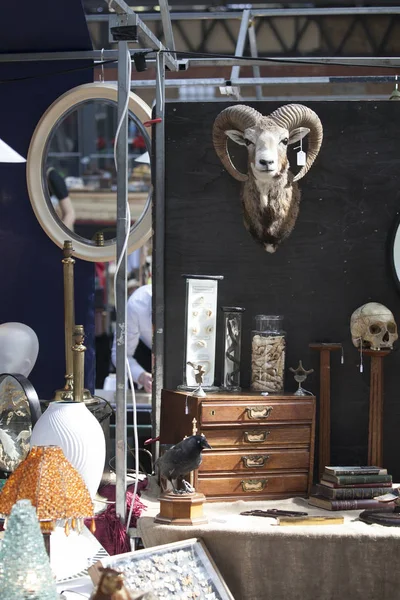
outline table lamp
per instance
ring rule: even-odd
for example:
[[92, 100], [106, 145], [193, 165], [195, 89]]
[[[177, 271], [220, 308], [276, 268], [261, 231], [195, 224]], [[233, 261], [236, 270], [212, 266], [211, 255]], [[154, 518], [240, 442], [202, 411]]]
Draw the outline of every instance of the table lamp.
[[28, 500], [20, 500], [12, 507], [0, 552], [0, 593], [2, 598], [9, 600], [19, 600], [23, 599], [36, 600], [55, 600], [59, 599], [56, 589], [56, 583], [49, 562], [35, 509]]
[[8, 517], [14, 504], [21, 499], [27, 499], [35, 507], [48, 554], [50, 555], [50, 536], [55, 527], [57, 521], [61, 521], [64, 526], [65, 534], [69, 534], [70, 528], [81, 531], [84, 518], [92, 517], [91, 531], [94, 532], [94, 507], [88, 490], [80, 474], [66, 458], [61, 448], [57, 446], [33, 446], [24, 460], [10, 476], [7, 480], [0, 494], [0, 514]]
[[26, 162], [26, 159], [20, 155], [7, 144], [2, 140], [0, 138], [0, 162], [5, 163], [19, 163]]

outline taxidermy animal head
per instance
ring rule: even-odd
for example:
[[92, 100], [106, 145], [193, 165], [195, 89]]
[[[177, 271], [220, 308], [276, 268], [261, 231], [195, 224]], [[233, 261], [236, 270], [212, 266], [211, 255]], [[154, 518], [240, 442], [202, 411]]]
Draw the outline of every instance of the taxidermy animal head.
[[[316, 113], [307, 107], [299, 104], [289, 104], [279, 108], [266, 117], [253, 108], [243, 105], [235, 105], [227, 108], [220, 113], [215, 120], [213, 128], [213, 141], [216, 152], [227, 171], [236, 179], [242, 182], [242, 202], [244, 217], [244, 223], [250, 234], [270, 252], [275, 252], [276, 248], [291, 234], [299, 212], [300, 192], [297, 183], [310, 169], [319, 152], [323, 136], [322, 124]], [[287, 146], [298, 141], [309, 134], [307, 161], [296, 176], [291, 173], [287, 156]], [[248, 173], [244, 174], [238, 171], [232, 163], [227, 146], [228, 137], [238, 144], [247, 146], [248, 154]]]

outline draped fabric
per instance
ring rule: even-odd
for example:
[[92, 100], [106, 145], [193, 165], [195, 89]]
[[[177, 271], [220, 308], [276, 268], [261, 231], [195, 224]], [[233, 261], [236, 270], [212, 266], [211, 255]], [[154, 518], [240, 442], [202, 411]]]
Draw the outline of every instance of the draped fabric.
[[[0, 297], [0, 322], [16, 321], [25, 323], [34, 329], [39, 339], [39, 357], [30, 378], [40, 398], [51, 399], [55, 391], [64, 385], [65, 366], [64, 349], [64, 316], [62, 252], [49, 238], [38, 223], [31, 207], [26, 184], [26, 164], [0, 164], [0, 277], [2, 293]], [[93, 81], [92, 60], [60, 60], [0, 63], [0, 138], [26, 158], [33, 132], [44, 111], [62, 94], [75, 86]], [[0, 2], [0, 53], [92, 50], [92, 46], [80, 0], [35, 0], [37, 1]], [[86, 333], [86, 387], [94, 391], [95, 358], [94, 353], [94, 267], [92, 263], [76, 260], [75, 271], [75, 300], [76, 322], [84, 325]]]

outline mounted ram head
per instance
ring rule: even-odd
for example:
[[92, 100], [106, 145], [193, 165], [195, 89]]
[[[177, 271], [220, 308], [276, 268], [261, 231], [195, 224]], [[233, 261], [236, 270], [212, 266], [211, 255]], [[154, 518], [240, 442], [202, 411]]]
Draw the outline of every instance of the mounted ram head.
[[[297, 182], [309, 171], [320, 150], [323, 134], [321, 121], [314, 111], [300, 104], [290, 104], [279, 108], [266, 117], [253, 108], [243, 105], [235, 105], [227, 108], [220, 113], [215, 120], [213, 128], [213, 141], [216, 152], [227, 171], [236, 179], [242, 182], [242, 202], [244, 217], [244, 223], [250, 234], [270, 252], [275, 252], [276, 248], [291, 234], [299, 212], [300, 194]], [[287, 156], [287, 146], [300, 140], [309, 133], [307, 161], [296, 176], [291, 173]], [[248, 150], [248, 173], [244, 174], [238, 171], [232, 163], [227, 146], [228, 137], [238, 144], [246, 145]]]

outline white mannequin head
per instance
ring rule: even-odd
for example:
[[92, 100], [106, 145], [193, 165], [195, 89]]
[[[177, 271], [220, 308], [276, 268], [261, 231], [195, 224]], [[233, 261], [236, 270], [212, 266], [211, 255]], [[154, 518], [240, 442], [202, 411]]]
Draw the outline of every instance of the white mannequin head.
[[0, 373], [17, 373], [28, 377], [35, 364], [38, 355], [39, 347], [39, 342], [36, 333], [28, 326], [22, 323], [14, 322], [0, 324]]

